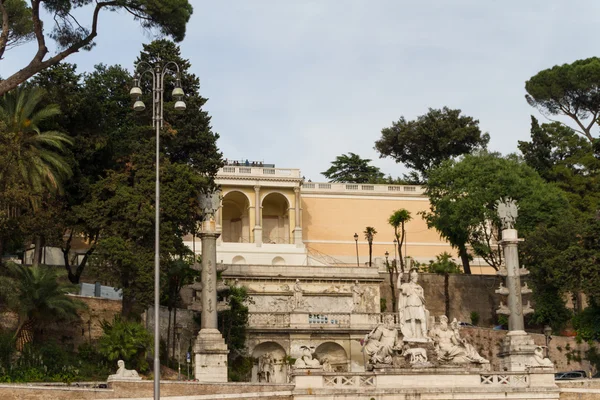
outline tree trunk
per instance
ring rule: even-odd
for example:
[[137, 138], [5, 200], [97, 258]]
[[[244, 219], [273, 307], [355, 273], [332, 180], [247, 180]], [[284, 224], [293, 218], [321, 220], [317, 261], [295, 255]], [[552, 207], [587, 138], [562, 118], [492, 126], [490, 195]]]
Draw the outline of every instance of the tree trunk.
[[4, 237], [0, 237], [0, 266], [1, 268], [4, 264], [3, 263], [4, 245]]
[[450, 321], [450, 303], [449, 282], [449, 273], [445, 272], [447, 273], [444, 273], [444, 288], [445, 308], [445, 314], [448, 318]]
[[41, 236], [40, 235], [36, 235], [34, 241], [34, 252], [32, 262], [32, 266], [37, 267], [41, 264], [42, 258], [42, 254], [43, 240]]
[[[124, 286], [123, 290], [122, 305], [121, 316], [126, 320], [130, 320], [130, 316], [133, 312], [134, 300], [130, 295], [126, 295], [125, 292], [126, 292], [126, 288]], [[155, 323], [159, 323], [157, 322], [155, 321]]]
[[391, 294], [392, 304], [392, 312], [396, 312], [397, 311], [396, 300], [396, 281], [394, 278], [394, 270], [389, 264], [389, 262], [386, 262], [386, 266], [388, 270], [390, 282], [390, 288], [392, 292]]
[[462, 246], [460, 247], [459, 248], [459, 255], [461, 259], [464, 273], [470, 275], [471, 273], [469, 255], [467, 251], [466, 247]]
[[369, 241], [369, 267], [373, 266], [372, 265], [372, 241]]

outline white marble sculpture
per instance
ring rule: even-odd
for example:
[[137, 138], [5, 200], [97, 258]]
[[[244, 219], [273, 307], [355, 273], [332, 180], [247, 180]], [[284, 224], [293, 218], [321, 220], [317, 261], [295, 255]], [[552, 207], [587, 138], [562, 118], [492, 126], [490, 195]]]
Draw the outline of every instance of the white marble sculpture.
[[353, 311], [356, 312], [364, 312], [364, 291], [360, 286], [358, 282], [358, 280], [357, 279], [351, 289], [353, 300], [353, 305], [354, 303]]
[[480, 356], [473, 346], [464, 339], [460, 337], [458, 323], [455, 318], [450, 326], [448, 323], [448, 319], [445, 315], [441, 315], [439, 324], [432, 330], [432, 337], [434, 341], [436, 353], [439, 361], [450, 363], [465, 364], [470, 363], [485, 364], [489, 364], [489, 361]]
[[410, 280], [406, 283], [400, 284], [400, 277], [398, 278], [399, 288], [398, 308], [400, 328], [404, 337], [404, 341], [415, 342], [425, 342], [430, 340], [427, 334], [427, 323], [429, 316], [429, 312], [425, 307], [425, 301], [423, 288], [418, 283], [418, 273], [416, 269], [410, 271]]
[[318, 359], [312, 357], [314, 353], [314, 348], [306, 346], [301, 346], [302, 352], [301, 357], [297, 358], [294, 364], [294, 368], [299, 369], [320, 369], [322, 368], [321, 364]]
[[403, 343], [398, 334], [398, 331], [393, 327], [380, 324], [365, 336], [363, 343], [363, 352], [366, 358], [365, 363], [371, 366], [371, 367], [377, 364], [392, 365], [394, 354], [401, 351]]
[[549, 358], [544, 357], [544, 350], [542, 346], [537, 346], [534, 351], [534, 356], [530, 359], [529, 366], [536, 367], [552, 367], [554, 366], [552, 362]]
[[411, 365], [420, 364], [428, 364], [428, 359], [426, 349], [422, 348], [411, 348], [406, 345], [403, 351], [404, 356], [409, 358], [409, 362]]
[[274, 361], [272, 357], [271, 353], [265, 353], [259, 358], [258, 375], [258, 381], [261, 382], [272, 383], [274, 380]]
[[115, 374], [110, 375], [108, 378], [109, 381], [120, 380], [142, 380], [138, 373], [134, 370], [129, 370], [125, 368], [125, 364], [123, 360], [118, 360], [117, 364], [118, 368]]
[[303, 294], [303, 290], [300, 284], [299, 278], [298, 280], [297, 278], [293, 288], [293, 301], [292, 308], [293, 310], [297, 310], [302, 309], [304, 305]]
[[507, 198], [496, 201], [496, 209], [502, 225], [502, 229], [513, 229], [516, 219], [518, 216], [518, 206], [515, 200], [508, 198]]

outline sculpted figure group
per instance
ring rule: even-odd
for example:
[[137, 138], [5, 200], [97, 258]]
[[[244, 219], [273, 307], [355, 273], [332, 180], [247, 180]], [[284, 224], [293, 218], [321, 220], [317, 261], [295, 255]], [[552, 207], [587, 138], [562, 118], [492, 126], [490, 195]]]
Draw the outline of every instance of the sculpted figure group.
[[395, 327], [392, 321], [386, 321], [378, 326], [365, 336], [363, 343], [363, 349], [366, 364], [372, 366], [378, 365], [385, 366], [392, 366], [394, 356], [406, 357], [411, 365], [428, 363], [426, 347], [431, 348], [432, 344], [438, 362], [444, 364], [489, 364], [489, 361], [480, 356], [473, 346], [460, 336], [458, 323], [455, 318], [450, 325], [447, 316], [443, 315], [439, 317], [439, 324], [433, 327], [428, 327], [429, 312], [426, 308], [423, 288], [418, 283], [418, 271], [414, 268], [410, 273], [408, 282], [402, 283], [400, 276], [397, 285], [399, 289], [398, 306], [398, 320], [399, 332]]

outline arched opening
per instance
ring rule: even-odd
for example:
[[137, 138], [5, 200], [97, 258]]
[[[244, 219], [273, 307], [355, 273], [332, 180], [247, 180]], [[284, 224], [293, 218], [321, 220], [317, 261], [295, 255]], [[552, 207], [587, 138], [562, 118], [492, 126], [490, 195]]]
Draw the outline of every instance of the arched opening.
[[275, 342], [265, 342], [256, 346], [252, 353], [252, 357], [258, 361], [256, 361], [252, 371], [252, 382], [285, 383], [287, 382], [287, 372], [286, 353], [283, 347], [279, 344]]
[[272, 261], [272, 265], [286, 265], [285, 259], [279, 256], [275, 256]]
[[333, 342], [325, 342], [318, 346], [315, 351], [315, 355], [322, 364], [326, 357], [334, 372], [348, 372], [348, 358], [346, 352], [342, 346], [337, 343]]
[[242, 265], [247, 264], [245, 259], [243, 256], [237, 255], [232, 260], [232, 264], [236, 265]]
[[286, 197], [279, 193], [271, 193], [265, 197], [262, 203], [262, 217], [263, 239], [263, 243], [290, 243], [289, 226], [290, 226], [288, 208], [289, 210], [289, 203]]
[[244, 242], [250, 242], [250, 230], [248, 213], [249, 205], [248, 198], [242, 192], [234, 191], [226, 194], [223, 199], [222, 218], [222, 238], [223, 242], [235, 242], [239, 243]]

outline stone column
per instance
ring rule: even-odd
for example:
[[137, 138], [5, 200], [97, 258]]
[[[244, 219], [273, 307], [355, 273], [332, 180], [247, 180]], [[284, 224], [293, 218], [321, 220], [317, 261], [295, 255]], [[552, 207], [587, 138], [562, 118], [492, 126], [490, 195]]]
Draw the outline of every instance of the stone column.
[[510, 332], [524, 332], [524, 322], [521, 289], [519, 270], [518, 252], [517, 245], [519, 240], [516, 229], [504, 229], [502, 232], [502, 238], [501, 243], [503, 250], [506, 267], [506, 286], [508, 290], [508, 295], [507, 302], [509, 313], [508, 327]]
[[253, 229], [254, 235], [254, 242], [256, 243], [257, 247], [261, 247], [262, 243], [262, 227], [260, 215], [261, 210], [260, 199], [260, 185], [254, 186], [255, 192], [255, 225]]
[[215, 209], [209, 219], [204, 219], [199, 236], [202, 242], [201, 280], [202, 284], [201, 299], [202, 308], [201, 315], [201, 329], [196, 339], [194, 347], [195, 367], [195, 378], [201, 382], [227, 382], [227, 358], [228, 350], [223, 338], [217, 327], [217, 281], [216, 258], [216, 241], [220, 234], [216, 229], [216, 223], [213, 217]]
[[295, 215], [295, 226], [293, 232], [294, 244], [296, 244], [296, 247], [302, 247], [303, 245], [302, 237], [301, 218], [301, 204], [300, 187], [294, 187], [295, 197], [295, 209], [294, 207]]
[[[222, 234], [222, 217], [223, 211], [222, 213], [222, 208], [220, 208], [215, 212], [216, 231], [220, 234]], [[219, 235], [217, 239], [217, 243], [220, 245], [222, 243], [222, 239], [221, 235]]]
[[506, 287], [501, 287], [495, 292], [507, 296], [507, 307], [502, 304], [496, 313], [508, 315], [509, 321], [509, 332], [502, 342], [499, 355], [501, 369], [505, 371], [526, 371], [530, 366], [535, 366], [536, 362], [532, 361], [536, 347], [533, 340], [524, 330], [524, 312], [529, 313], [534, 312], [529, 306], [524, 310], [522, 299], [522, 290], [519, 276], [526, 274], [526, 270], [519, 267], [518, 252], [518, 244], [520, 240], [514, 226], [518, 213], [518, 208], [514, 200], [508, 199], [497, 202], [497, 210], [503, 226], [501, 244], [504, 256], [505, 266], [498, 271], [498, 275], [506, 277]]

